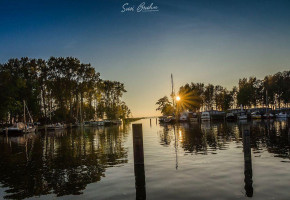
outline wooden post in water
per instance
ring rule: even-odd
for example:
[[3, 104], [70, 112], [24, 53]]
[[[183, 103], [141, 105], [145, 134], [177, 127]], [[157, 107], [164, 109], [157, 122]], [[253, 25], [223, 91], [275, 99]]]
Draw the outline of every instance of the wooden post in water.
[[134, 164], [144, 164], [144, 154], [143, 143], [143, 139], [142, 124], [134, 124], [132, 125], [133, 131], [133, 141], [134, 159]]
[[251, 155], [251, 151], [250, 130], [250, 126], [248, 125], [242, 125], [243, 142], [244, 160], [244, 172], [245, 180], [244, 178], [245, 185], [244, 187], [246, 192], [246, 196], [248, 197], [252, 197], [253, 195], [253, 190], [252, 183], [253, 185], [252, 174], [252, 168]]
[[146, 198], [145, 178], [144, 158], [143, 139], [142, 124], [134, 124], [132, 125], [133, 131], [133, 140], [134, 160], [134, 166], [135, 180], [136, 196], [136, 200], [145, 200]]

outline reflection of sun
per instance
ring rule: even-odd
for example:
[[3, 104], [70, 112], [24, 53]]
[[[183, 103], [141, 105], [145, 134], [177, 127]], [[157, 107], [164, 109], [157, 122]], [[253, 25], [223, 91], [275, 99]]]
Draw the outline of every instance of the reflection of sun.
[[181, 142], [183, 141], [182, 135], [182, 131], [180, 130], [179, 129], [179, 134], [178, 141]]

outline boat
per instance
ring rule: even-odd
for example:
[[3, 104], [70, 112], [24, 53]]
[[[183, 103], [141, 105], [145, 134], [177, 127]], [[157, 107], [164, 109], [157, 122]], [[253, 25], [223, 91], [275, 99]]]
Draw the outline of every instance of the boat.
[[83, 121], [83, 126], [86, 127], [87, 127], [91, 126], [91, 122], [89, 121], [85, 121], [84, 123]]
[[174, 116], [169, 116], [163, 120], [165, 121], [163, 122], [168, 123], [174, 123], [176, 121]]
[[36, 129], [33, 123], [26, 123], [26, 109], [27, 109], [30, 119], [31, 122], [33, 122], [32, 118], [30, 114], [26, 104], [24, 100], [23, 103], [23, 108], [24, 114], [23, 116], [24, 120], [24, 124], [23, 122], [19, 122], [15, 123], [10, 127], [8, 127], [8, 134], [16, 133], [19, 134], [27, 133], [31, 133], [35, 132]]
[[230, 112], [226, 114], [226, 120], [232, 121], [230, 120], [235, 120], [235, 115], [232, 113]]
[[182, 122], [187, 122], [188, 120], [187, 115], [185, 114], [183, 114], [179, 117], [179, 121]]
[[104, 122], [104, 126], [108, 126], [113, 125], [113, 122], [112, 121], [107, 119], [107, 120], [102, 121]]
[[104, 121], [98, 121], [98, 126], [104, 126], [105, 125]]
[[47, 130], [61, 130], [65, 129], [65, 125], [61, 123], [58, 123], [54, 124], [50, 124], [46, 126]]
[[15, 133], [22, 134], [27, 133], [31, 133], [35, 132], [36, 128], [31, 124], [29, 124], [25, 125], [24, 123], [20, 122], [16, 123], [15, 123], [10, 127], [8, 127], [8, 134]]
[[237, 119], [240, 120], [247, 120], [247, 115], [245, 111], [243, 110], [243, 106], [241, 103], [240, 108], [240, 112], [237, 113]]
[[165, 122], [163, 121], [168, 117], [166, 116], [160, 116], [162, 117], [158, 117], [159, 122], [161, 123]]
[[237, 114], [237, 119], [240, 120], [246, 120], [247, 118], [247, 116], [245, 112], [243, 111], [241, 111], [241, 112]]
[[210, 119], [210, 113], [208, 112], [202, 112], [201, 116], [201, 120], [205, 121], [209, 121]]
[[189, 112], [188, 115], [189, 121], [192, 122], [198, 122], [198, 117], [197, 113], [191, 112]]
[[280, 118], [287, 118], [287, 113], [283, 112], [281, 112], [275, 115], [277, 116], [275, 117]]
[[263, 118], [267, 119], [271, 119], [274, 118], [274, 115], [270, 113], [267, 113], [263, 115]]
[[251, 114], [251, 118], [254, 119], [261, 119], [262, 117], [260, 113], [258, 112], [252, 112]]

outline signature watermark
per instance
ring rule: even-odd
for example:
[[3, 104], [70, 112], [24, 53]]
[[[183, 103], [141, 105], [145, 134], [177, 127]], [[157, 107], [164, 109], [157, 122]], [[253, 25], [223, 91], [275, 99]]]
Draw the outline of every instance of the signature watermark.
[[159, 7], [153, 3], [147, 4], [144, 2], [143, 2], [138, 5], [134, 5], [127, 3], [123, 4], [122, 6], [121, 13], [130, 12], [135, 12], [139, 13], [144, 12], [157, 12], [159, 11]]

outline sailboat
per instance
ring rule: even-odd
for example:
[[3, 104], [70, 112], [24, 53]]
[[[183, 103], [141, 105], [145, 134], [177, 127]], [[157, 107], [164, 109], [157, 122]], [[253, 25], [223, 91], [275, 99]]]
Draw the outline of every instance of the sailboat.
[[54, 124], [51, 124], [47, 125], [47, 130], [60, 130], [65, 129], [65, 125], [62, 123], [58, 123]]
[[30, 133], [35, 132], [36, 129], [33, 124], [34, 123], [26, 123], [26, 116], [25, 111], [26, 111], [25, 109], [27, 109], [30, 119], [31, 122], [33, 121], [27, 107], [25, 103], [25, 101], [22, 102], [24, 102], [24, 122], [19, 122], [15, 123], [10, 127], [8, 127], [8, 134], [13, 134], [11, 133], [19, 134]]
[[275, 116], [268, 111], [268, 105], [269, 107], [268, 102], [268, 92], [266, 89], [266, 104], [267, 108], [266, 106], [266, 112], [263, 116], [263, 118], [267, 119], [271, 119]]
[[243, 107], [241, 104], [240, 108], [241, 106], [241, 110], [237, 115], [237, 119], [240, 120], [247, 120], [247, 116], [245, 110], [244, 112]]

